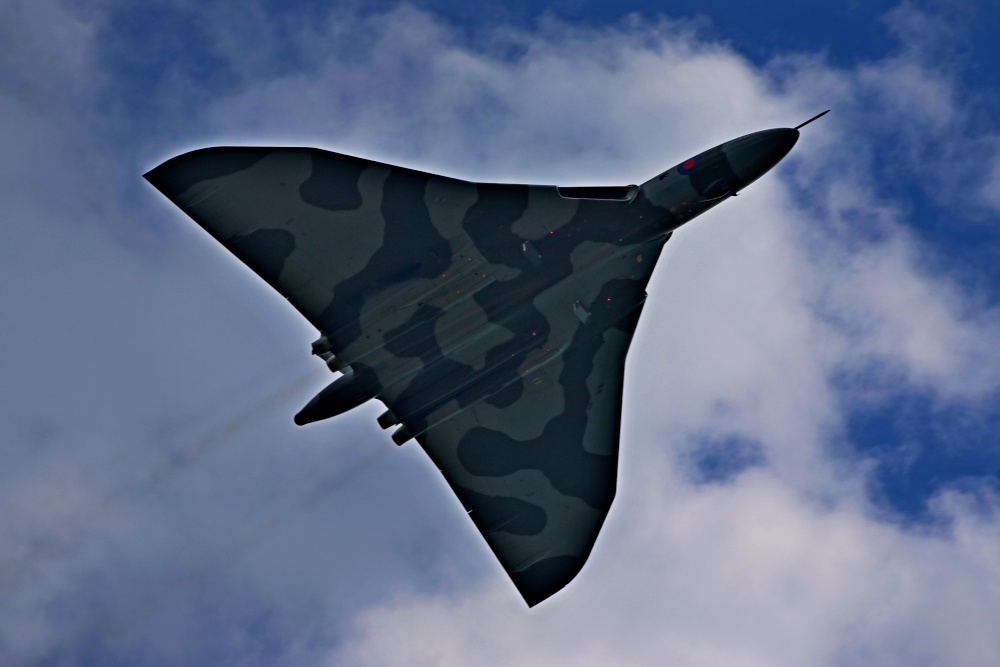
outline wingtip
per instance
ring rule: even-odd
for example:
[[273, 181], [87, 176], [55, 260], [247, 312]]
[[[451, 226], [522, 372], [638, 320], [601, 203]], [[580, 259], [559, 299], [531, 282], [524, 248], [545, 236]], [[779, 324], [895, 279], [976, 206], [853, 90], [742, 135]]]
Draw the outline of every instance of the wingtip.
[[540, 560], [523, 570], [509, 573], [512, 579], [529, 608], [533, 607], [547, 599], [564, 588], [568, 583], [574, 579], [582, 568], [586, 559], [573, 556], [555, 556]]
[[232, 147], [221, 146], [200, 148], [172, 157], [143, 174], [144, 178], [166, 196], [183, 208], [191, 203], [180, 202], [179, 198], [193, 186], [203, 181], [209, 181], [223, 178], [249, 168], [261, 160], [274, 149], [259, 147]]

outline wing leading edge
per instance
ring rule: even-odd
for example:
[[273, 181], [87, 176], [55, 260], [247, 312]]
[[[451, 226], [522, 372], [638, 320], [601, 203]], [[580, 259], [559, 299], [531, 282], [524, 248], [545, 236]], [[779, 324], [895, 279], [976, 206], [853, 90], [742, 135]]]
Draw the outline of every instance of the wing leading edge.
[[383, 425], [400, 424], [401, 438], [415, 437], [444, 476], [528, 604], [537, 604], [570, 582], [588, 557], [615, 495], [624, 363], [652, 269], [668, 234], [641, 223], [659, 214], [633, 186], [610, 200], [581, 199], [547, 186], [477, 184], [307, 148], [212, 148], [181, 155], [148, 172], [147, 179], [284, 296], [322, 332], [339, 368], [350, 369], [388, 409]]

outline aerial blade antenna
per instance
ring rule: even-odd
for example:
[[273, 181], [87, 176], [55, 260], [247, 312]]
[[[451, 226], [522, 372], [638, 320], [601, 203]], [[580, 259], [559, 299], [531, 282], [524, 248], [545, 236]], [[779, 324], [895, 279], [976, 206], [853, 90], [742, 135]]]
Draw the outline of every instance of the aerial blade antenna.
[[816, 120], [830, 112], [830, 108], [813, 117], [801, 124], [793, 129], [798, 130], [812, 122]]

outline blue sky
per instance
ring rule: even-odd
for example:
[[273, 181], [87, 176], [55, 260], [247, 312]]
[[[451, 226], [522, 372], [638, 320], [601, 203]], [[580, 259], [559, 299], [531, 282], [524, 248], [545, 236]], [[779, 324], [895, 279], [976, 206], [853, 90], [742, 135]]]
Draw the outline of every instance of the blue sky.
[[[0, 346], [0, 664], [90, 665], [231, 662], [292, 665], [554, 664], [978, 665], [1000, 663], [1000, 354], [1000, 50], [992, 34], [1000, 10], [989, 2], [849, 2], [805, 9], [798, 3], [458, 3], [135, 3], [42, 1], [0, 3], [0, 161], [5, 243], [0, 245]], [[369, 405], [333, 421], [296, 429], [290, 418], [330, 377], [307, 352], [316, 333], [289, 306], [152, 190], [140, 175], [173, 154], [212, 144], [310, 145], [476, 180], [576, 184], [639, 182], [714, 144], [759, 129], [796, 124], [829, 107], [775, 172], [678, 233], [660, 260], [628, 366], [619, 495], [591, 560], [575, 582], [551, 601], [528, 611], [418, 447], [395, 447], [373, 421], [381, 408]]]

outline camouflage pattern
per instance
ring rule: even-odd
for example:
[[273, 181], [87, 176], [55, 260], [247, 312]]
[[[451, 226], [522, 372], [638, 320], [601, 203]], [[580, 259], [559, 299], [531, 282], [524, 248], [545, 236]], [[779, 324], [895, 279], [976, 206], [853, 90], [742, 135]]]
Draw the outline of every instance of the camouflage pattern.
[[785, 129], [754, 133], [708, 151], [638, 186], [583, 188], [473, 183], [309, 148], [218, 147], [198, 150], [173, 158], [146, 174], [147, 180], [289, 300], [322, 333], [313, 350], [343, 374], [295, 417], [300, 424], [335, 415], [375, 397], [389, 408], [378, 420], [383, 427], [398, 426], [392, 437], [399, 444], [414, 437], [435, 462], [529, 606], [549, 597], [574, 577], [587, 558], [614, 497], [625, 359], [646, 296], [645, 288], [663, 246], [677, 227], [732, 195], [776, 164], [796, 142], [797, 131]]

